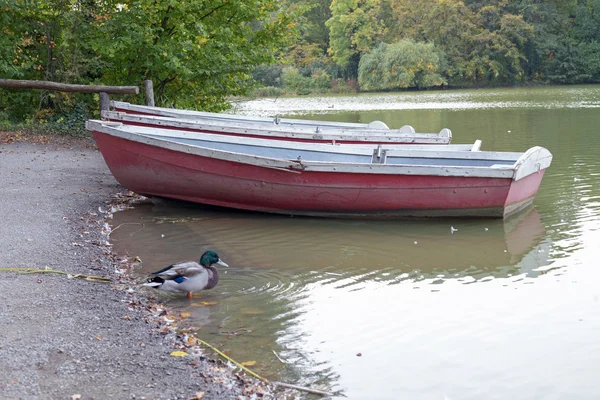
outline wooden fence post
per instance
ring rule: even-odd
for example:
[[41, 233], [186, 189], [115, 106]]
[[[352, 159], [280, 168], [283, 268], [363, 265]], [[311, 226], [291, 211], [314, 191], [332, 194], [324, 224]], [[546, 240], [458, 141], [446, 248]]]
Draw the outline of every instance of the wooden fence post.
[[100, 112], [104, 111], [108, 111], [110, 107], [110, 103], [109, 94], [105, 92], [99, 92], [100, 102]]
[[144, 83], [145, 87], [145, 91], [146, 105], [149, 106], [153, 107], [155, 106], [154, 97], [153, 84], [152, 80], [145, 80]]

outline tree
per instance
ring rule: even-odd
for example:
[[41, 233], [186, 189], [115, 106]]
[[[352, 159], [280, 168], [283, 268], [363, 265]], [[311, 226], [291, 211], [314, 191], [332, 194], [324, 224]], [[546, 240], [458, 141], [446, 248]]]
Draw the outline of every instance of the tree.
[[470, 41], [472, 51], [468, 59], [466, 77], [474, 81], [484, 81], [498, 83], [511, 83], [521, 81], [524, 77], [524, 66], [527, 61], [523, 55], [526, 42], [533, 37], [533, 27], [525, 22], [522, 18], [508, 13], [501, 16], [491, 11], [489, 7], [483, 7], [478, 14], [488, 29], [481, 27], [478, 34], [471, 36]]
[[[11, 0], [0, 1], [0, 75], [5, 78], [18, 79], [47, 79], [56, 69], [56, 43], [55, 39], [60, 33], [60, 29], [57, 25], [54, 16], [62, 4], [56, 4], [54, 8], [46, 1], [34, 2]], [[0, 90], [0, 106], [8, 116], [19, 119], [31, 113], [40, 105], [48, 105], [50, 97], [45, 93], [40, 94], [35, 92]]]
[[313, 45], [317, 46], [322, 50], [322, 54], [326, 54], [329, 44], [329, 31], [326, 25], [326, 21], [331, 18], [331, 10], [330, 8], [332, 0], [281, 0], [282, 6], [286, 12], [290, 12], [295, 14], [299, 32], [299, 40], [302, 45]]
[[392, 0], [391, 7], [396, 21], [394, 31], [395, 37], [411, 38], [418, 42], [433, 42], [438, 49], [443, 51], [448, 61], [448, 67], [446, 71], [449, 81], [462, 81], [466, 76], [468, 57], [471, 52], [469, 40], [478, 31], [472, 11], [459, 0], [427, 0], [421, 1], [399, 0]]
[[510, 7], [515, 9], [514, 14], [522, 15], [524, 21], [534, 27], [534, 36], [525, 44], [524, 56], [528, 61], [526, 74], [534, 80], [546, 80], [548, 62], [555, 58], [556, 43], [565, 37], [569, 36], [570, 26], [569, 20], [570, 16], [559, 11], [561, 9], [569, 9], [567, 6], [559, 7], [555, 1], [541, 2], [537, 0], [520, 0]]
[[389, 90], [409, 88], [416, 88], [420, 89], [441, 86], [447, 83], [440, 73], [443, 62], [443, 54], [431, 43], [418, 43], [410, 39], [406, 39], [392, 44], [381, 43], [373, 52], [362, 56], [359, 66], [359, 83], [363, 90]]
[[[276, 51], [289, 41], [294, 32], [293, 15], [280, 13], [277, 0], [209, 0], [164, 1], [146, 0], [42, 0], [36, 1], [0, 0], [0, 72], [4, 78], [37, 79], [74, 83], [97, 83], [123, 85], [141, 85], [146, 78], [155, 81], [157, 103], [213, 110], [221, 110], [227, 106], [226, 97], [234, 95], [244, 95], [252, 86], [251, 73], [255, 66], [272, 61]], [[81, 99], [76, 94], [42, 93], [42, 101], [33, 102], [35, 92], [4, 92], [0, 104], [9, 102], [30, 114], [39, 106], [56, 110], [63, 105], [72, 106]]]
[[384, 32], [385, 27], [381, 15], [382, 5], [382, 1], [378, 0], [333, 0], [331, 6], [332, 17], [326, 23], [329, 29], [330, 35], [330, 47], [329, 51], [334, 61], [340, 65], [345, 66], [349, 64], [353, 58], [371, 50], [380, 40]]
[[600, 0], [588, 0], [581, 3], [577, 9], [573, 32], [574, 41], [571, 45], [578, 44], [578, 57], [581, 63], [580, 67], [581, 75], [588, 75], [586, 81], [593, 82], [600, 82]]
[[278, 12], [277, 0], [232, 0], [224, 2], [220, 0], [192, 0], [182, 1], [128, 0], [114, 3], [112, 11], [108, 16], [98, 16], [96, 22], [99, 33], [93, 44], [95, 50], [108, 65], [103, 71], [104, 83], [123, 84], [138, 84], [147, 79], [153, 79], [155, 86], [157, 103], [217, 111], [227, 107], [226, 96], [245, 95], [252, 86], [251, 74], [255, 66], [273, 61], [275, 52], [285, 43], [294, 27], [291, 21], [292, 16]]

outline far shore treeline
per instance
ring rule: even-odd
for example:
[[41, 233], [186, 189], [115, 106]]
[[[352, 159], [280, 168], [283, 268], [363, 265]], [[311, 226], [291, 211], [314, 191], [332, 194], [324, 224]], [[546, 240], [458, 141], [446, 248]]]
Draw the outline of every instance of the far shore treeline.
[[[232, 96], [326, 93], [455, 87], [480, 87], [555, 83], [560, 84], [593, 83], [600, 81], [600, 0], [482, 0], [176, 0], [35, 0], [0, 0], [0, 78], [46, 80], [68, 83], [119, 85], [141, 85], [145, 79], [153, 79], [158, 105], [218, 111], [225, 109]], [[0, 89], [0, 121], [63, 118], [73, 112], [81, 114], [98, 101], [91, 95], [21, 91]], [[142, 97], [124, 99], [141, 102]]]

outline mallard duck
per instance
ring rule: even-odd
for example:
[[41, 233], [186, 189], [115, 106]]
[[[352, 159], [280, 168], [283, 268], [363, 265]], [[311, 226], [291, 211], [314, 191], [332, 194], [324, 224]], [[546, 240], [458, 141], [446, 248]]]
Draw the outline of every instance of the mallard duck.
[[215, 288], [219, 280], [219, 274], [215, 264], [227, 267], [229, 266], [221, 260], [216, 252], [209, 250], [202, 255], [199, 263], [192, 261], [187, 261], [174, 264], [160, 270], [152, 273], [152, 275], [144, 285], [165, 291], [187, 293], [187, 298], [192, 298], [192, 292]]

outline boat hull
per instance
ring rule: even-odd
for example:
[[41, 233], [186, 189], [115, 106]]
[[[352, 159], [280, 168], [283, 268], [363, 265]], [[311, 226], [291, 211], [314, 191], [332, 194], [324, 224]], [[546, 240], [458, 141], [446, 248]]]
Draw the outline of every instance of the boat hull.
[[515, 213], [531, 204], [543, 177], [543, 170], [518, 180], [507, 178], [381, 174], [283, 170], [181, 152], [94, 131], [94, 136], [111, 171], [120, 184], [133, 191], [144, 195], [171, 198], [205, 204], [257, 211], [296, 215], [363, 218], [420, 217], [505, 217]]

